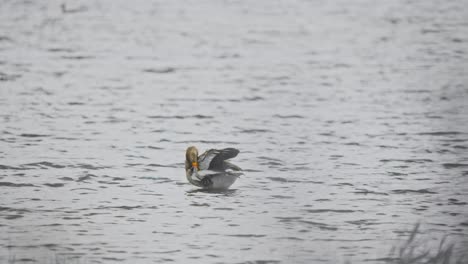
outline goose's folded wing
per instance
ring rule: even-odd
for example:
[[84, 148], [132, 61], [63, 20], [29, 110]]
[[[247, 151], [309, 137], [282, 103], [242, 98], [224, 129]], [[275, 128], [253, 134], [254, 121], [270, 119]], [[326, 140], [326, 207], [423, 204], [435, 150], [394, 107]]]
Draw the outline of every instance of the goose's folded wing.
[[225, 170], [225, 166], [224, 161], [228, 159], [233, 158], [237, 156], [239, 152], [240, 151], [234, 148], [227, 148], [221, 150], [211, 149], [203, 153], [199, 158], [199, 166], [200, 170], [210, 170], [221, 171]]
[[227, 172], [220, 172], [207, 170], [205, 171], [200, 171], [200, 173], [198, 177], [202, 179], [199, 180], [199, 186], [207, 188], [213, 187], [214, 188], [227, 188], [235, 182], [237, 178], [241, 176], [244, 173], [240, 172], [233, 172], [235, 171]]
[[195, 173], [193, 173], [191, 177], [195, 184], [196, 185], [200, 187], [208, 187], [212, 185], [212, 179], [215, 177], [222, 176], [223, 173], [222, 173], [215, 171], [207, 170], [203, 170]]

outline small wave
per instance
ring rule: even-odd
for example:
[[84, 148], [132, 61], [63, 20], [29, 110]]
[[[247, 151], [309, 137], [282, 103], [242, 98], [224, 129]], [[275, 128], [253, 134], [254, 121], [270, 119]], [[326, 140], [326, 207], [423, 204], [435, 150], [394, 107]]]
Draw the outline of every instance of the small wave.
[[429, 119], [443, 119], [443, 117], [438, 115], [433, 115], [427, 114], [425, 117]]
[[319, 184], [323, 184], [323, 182], [321, 181], [304, 180], [300, 180], [288, 179], [281, 177], [266, 177], [266, 178], [271, 180], [272, 181], [287, 183], [306, 183]]
[[157, 119], [212, 119], [215, 117], [206, 115], [201, 115], [197, 114], [199, 115], [176, 115], [168, 116], [158, 115], [148, 116], [148, 118]]
[[0, 35], [0, 42], [13, 42], [13, 41], [10, 37], [2, 35]]
[[69, 167], [75, 168], [79, 168], [93, 170], [97, 170], [111, 168], [110, 166], [102, 166], [87, 164], [79, 163], [81, 164], [72, 165]]
[[24, 217], [24, 215], [8, 215], [4, 217], [5, 219], [10, 220], [16, 219]]
[[290, 240], [303, 241], [305, 240], [297, 237], [278, 237], [278, 239]]
[[396, 162], [413, 163], [418, 163], [433, 162], [433, 160], [429, 159], [381, 159], [380, 161], [385, 163], [390, 162]]
[[144, 72], [149, 73], [164, 74], [168, 73], [172, 73], [176, 71], [176, 69], [172, 67], [163, 67], [161, 68], [148, 68], [141, 70]]
[[248, 169], [243, 169], [244, 172], [264, 172], [262, 170]]
[[270, 197], [277, 199], [292, 199], [295, 197], [291, 196], [277, 195], [273, 195]]
[[97, 58], [95, 56], [83, 55], [77, 55], [73, 56], [69, 55], [64, 55], [66, 56], [61, 56], [62, 59], [73, 60], [84, 60], [93, 59]]
[[45, 161], [41, 161], [43, 162], [37, 162], [24, 164], [21, 166], [30, 167], [38, 167], [42, 168], [46, 167], [55, 168], [64, 168], [67, 166], [56, 164], [51, 162]]
[[276, 161], [269, 161], [267, 162], [260, 163], [260, 165], [267, 165], [271, 167], [281, 166], [284, 164]]
[[108, 257], [104, 257], [101, 259], [108, 261], [119, 261], [119, 262], [127, 260], [124, 258]]
[[83, 181], [91, 179], [93, 177], [97, 177], [96, 175], [92, 174], [87, 174], [83, 176], [81, 176], [75, 181], [79, 182], [83, 182]]
[[361, 220], [356, 220], [344, 221], [347, 223], [355, 225], [376, 225], [377, 223], [376, 224], [376, 219], [359, 219]]
[[73, 188], [75, 189], [71, 189], [71, 191], [80, 190], [93, 191], [97, 191], [97, 189], [89, 188]]
[[[212, 98], [207, 98], [203, 99], [198, 99], [199, 101], [212, 102], [239, 102], [242, 100], [238, 99], [230, 98], [230, 99]], [[192, 101], [194, 99], [183, 99], [181, 98], [176, 101]], [[175, 101], [177, 100], [173, 100]]]
[[[323, 198], [318, 198], [320, 199], [315, 199], [315, 201], [320, 202], [327, 201], [331, 201], [331, 199]], [[305, 205], [306, 207], [308, 207], [306, 206], [311, 207], [310, 205]]]
[[59, 52], [69, 53], [73, 53], [74, 51], [74, 50], [67, 48], [50, 48], [48, 49], [47, 50], [47, 51], [55, 53], [61, 53]]
[[259, 163], [261, 165], [265, 165], [271, 167], [283, 166], [284, 165], [282, 160], [277, 159], [273, 158], [265, 157], [259, 157], [259, 159], [266, 160]]
[[417, 135], [425, 135], [438, 136], [455, 135], [466, 134], [468, 133], [464, 133], [456, 131], [437, 131], [435, 132], [425, 132], [417, 133]]
[[123, 86], [101, 86], [97, 87], [98, 89], [107, 90], [127, 90], [131, 89], [131, 86], [125, 85], [121, 85]]
[[342, 143], [343, 145], [350, 146], [363, 146], [363, 145], [357, 142], [348, 142], [346, 143]]
[[25, 137], [33, 138], [40, 137], [48, 137], [51, 135], [41, 134], [27, 133], [23, 133], [18, 136]]
[[282, 115], [276, 114], [274, 115], [273, 116], [273, 117], [283, 119], [303, 119], [304, 117], [305, 116], [297, 115]]
[[273, 217], [280, 220], [278, 221], [281, 222], [291, 222], [296, 221], [302, 219], [302, 217]]
[[69, 102], [66, 104], [71, 105], [85, 105], [85, 103], [81, 102], [77, 102], [71, 101], [73, 102]]
[[350, 242], [358, 242], [367, 241], [371, 241], [374, 239], [338, 239], [330, 238], [326, 238], [324, 239], [314, 239], [314, 241], [326, 241], [330, 242], [333, 241]]
[[370, 194], [383, 195], [387, 196], [390, 194], [383, 192], [378, 192], [369, 190], [363, 188], [359, 189], [355, 189], [358, 190], [352, 193], [361, 194]]
[[39, 225], [37, 226], [44, 227], [52, 227], [61, 226], [64, 224], [54, 223], [50, 223], [52, 224], [47, 224]]
[[14, 81], [22, 76], [23, 75], [17, 74], [8, 74], [1, 72], [0, 73], [0, 82]]
[[321, 229], [326, 230], [330, 230], [335, 231], [333, 230], [338, 230], [338, 228], [334, 227], [331, 226], [323, 223], [311, 221], [305, 220], [299, 220], [298, 222], [313, 226], [315, 226]]
[[458, 149], [468, 149], [468, 147], [466, 146], [459, 145], [455, 145], [454, 147], [453, 145], [453, 148]]
[[448, 199], [449, 203], [447, 204], [454, 205], [465, 205], [468, 203], [466, 202], [461, 202], [457, 199], [451, 198]]
[[167, 251], [153, 251], [154, 253], [159, 254], [167, 254], [181, 252], [181, 250], [169, 250]]
[[213, 208], [213, 210], [217, 210], [230, 211], [235, 210], [233, 208], [223, 207], [219, 207], [217, 208]]
[[0, 211], [14, 212], [21, 213], [26, 213], [31, 211], [27, 209], [16, 208], [8, 207], [6, 207], [0, 206]]
[[194, 203], [190, 204], [190, 206], [201, 207], [207, 207], [211, 206], [207, 203], [200, 203], [192, 202]]
[[307, 211], [309, 213], [325, 213], [329, 212], [336, 213], [352, 213], [357, 211], [355, 210], [337, 209], [308, 209], [304, 211]]
[[79, 138], [65, 137], [53, 137], [53, 139], [60, 140], [72, 141], [83, 140]]
[[279, 177], [266, 177], [269, 179], [273, 181], [280, 182], [289, 182], [289, 180], [285, 178]]
[[5, 165], [1, 165], [0, 163], [0, 170], [27, 170], [28, 168], [17, 167]]
[[164, 167], [173, 168], [177, 168], [177, 166], [175, 165], [167, 165], [152, 163], [148, 164], [145, 166], [155, 167]]
[[409, 174], [396, 172], [388, 171], [390, 172], [386, 172], [391, 176], [404, 176]]
[[69, 181], [73, 181], [73, 178], [69, 177], [62, 177], [57, 179], [60, 179], [58, 180]]
[[444, 163], [442, 164], [444, 168], [448, 169], [459, 168], [463, 168], [468, 167], [468, 164], [458, 163]]
[[95, 209], [118, 209], [131, 210], [136, 209], [143, 208], [143, 207], [139, 205], [135, 206], [131, 206], [124, 205], [120, 206], [100, 206]]
[[282, 160], [274, 158], [264, 156], [260, 156], [259, 158], [258, 156], [258, 159], [269, 160], [282, 162]]
[[35, 185], [27, 183], [18, 183], [4, 182], [0, 182], [0, 186], [13, 187], [34, 187]]
[[249, 101], [259, 101], [264, 100], [264, 98], [259, 96], [255, 96], [251, 97], [243, 97], [242, 100]]
[[118, 181], [125, 180], [125, 178], [119, 177], [118, 177], [104, 176], [107, 177], [111, 177], [113, 181]]
[[62, 183], [46, 183], [43, 185], [51, 187], [56, 187], [54, 188], [58, 187], [62, 187], [65, 185]]
[[163, 149], [165, 148], [153, 146], [148, 145], [150, 146], [139, 146], [136, 148], [145, 148], [159, 150]]
[[429, 189], [420, 189], [416, 190], [408, 189], [396, 189], [391, 191], [394, 193], [399, 194], [415, 193], [426, 194], [436, 194], [436, 192], [428, 190]]
[[431, 93], [431, 91], [430, 90], [422, 89], [406, 89], [401, 91], [404, 93]]
[[174, 182], [174, 180], [166, 177], [159, 177], [157, 178], [158, 182], [159, 183], [163, 183]]
[[245, 133], [250, 134], [261, 133], [272, 132], [272, 130], [264, 129], [243, 129], [238, 132], [240, 133]]
[[81, 217], [62, 217], [63, 220], [80, 220], [84, 218]]
[[383, 145], [376, 145], [380, 148], [391, 149], [397, 149], [399, 148], [395, 146]]
[[266, 235], [252, 234], [233, 234], [231, 235], [227, 235], [225, 236], [235, 237], [250, 238], [255, 238], [266, 237]]
[[345, 182], [341, 182], [343, 183], [338, 183], [334, 185], [336, 186], [355, 186], [353, 184]]
[[[115, 185], [116, 184], [120, 184], [120, 182], [110, 181], [97, 181], [98, 183], [103, 184], [111, 184]], [[124, 185], [123, 187], [125, 187]], [[130, 185], [129, 187], [131, 187]]]

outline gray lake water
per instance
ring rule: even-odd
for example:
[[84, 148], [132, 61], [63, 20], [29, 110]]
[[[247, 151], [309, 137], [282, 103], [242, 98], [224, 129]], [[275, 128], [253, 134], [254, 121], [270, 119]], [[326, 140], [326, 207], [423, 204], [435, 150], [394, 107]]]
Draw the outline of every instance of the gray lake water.
[[[0, 263], [317, 263], [381, 263], [395, 245], [407, 239], [415, 223], [422, 223], [418, 236], [427, 249], [437, 249], [442, 238], [455, 244], [455, 257], [468, 250], [468, 4], [467, 0], [437, 1], [343, 1], [267, 1], [203, 1], [4, 1], [0, 5]], [[216, 193], [199, 192], [185, 180], [184, 161], [185, 148], [194, 144], [200, 149], [235, 147], [242, 152], [233, 161], [246, 172], [228, 191]]]

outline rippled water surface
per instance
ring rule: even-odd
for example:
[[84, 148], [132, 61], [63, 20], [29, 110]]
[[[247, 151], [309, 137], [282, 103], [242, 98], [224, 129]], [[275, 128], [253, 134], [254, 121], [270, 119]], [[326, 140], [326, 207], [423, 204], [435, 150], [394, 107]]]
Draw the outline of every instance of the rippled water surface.
[[[468, 249], [468, 1], [297, 1], [25, 1], [1, 1], [0, 8], [0, 263], [118, 263], [318, 263], [378, 263], [398, 241], [405, 240], [414, 223], [421, 222], [420, 236], [431, 249], [445, 236], [456, 245], [456, 255]], [[198, 192], [186, 181], [183, 167], [184, 151], [191, 144], [200, 149], [234, 147], [242, 151], [234, 161], [246, 172], [228, 191], [217, 193]]]

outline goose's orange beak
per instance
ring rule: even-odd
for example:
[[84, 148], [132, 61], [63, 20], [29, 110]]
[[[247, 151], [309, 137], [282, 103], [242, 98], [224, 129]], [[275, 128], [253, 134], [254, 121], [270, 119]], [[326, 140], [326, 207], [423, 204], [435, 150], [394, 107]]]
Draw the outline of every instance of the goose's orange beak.
[[198, 167], [198, 162], [192, 162], [192, 167], [198, 169], [196, 170], [200, 169]]

